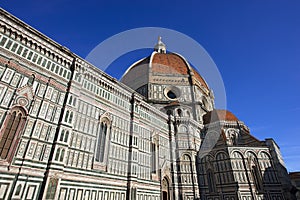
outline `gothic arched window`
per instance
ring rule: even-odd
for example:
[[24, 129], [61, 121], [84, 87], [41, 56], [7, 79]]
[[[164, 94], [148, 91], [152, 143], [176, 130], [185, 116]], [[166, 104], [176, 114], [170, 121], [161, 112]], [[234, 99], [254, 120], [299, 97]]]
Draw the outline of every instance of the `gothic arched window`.
[[55, 159], [55, 161], [63, 162], [65, 151], [66, 150], [62, 148], [58, 148], [56, 152]]
[[180, 164], [180, 169], [182, 176], [182, 183], [187, 184], [192, 184], [194, 183], [192, 173], [193, 175], [192, 162], [191, 157], [189, 155], [185, 154], [184, 154], [181, 159]]
[[73, 112], [70, 112], [70, 115], [68, 123], [70, 123], [71, 125], [73, 117]]
[[68, 140], [69, 135], [69, 131], [66, 131], [65, 138], [64, 137], [64, 142], [67, 142]]
[[55, 197], [55, 195], [58, 183], [58, 178], [50, 178], [47, 191], [46, 195], [46, 199], [54, 199]]
[[59, 141], [63, 141], [64, 137], [65, 130], [62, 130]]
[[252, 165], [251, 170], [251, 172], [254, 184], [257, 191], [261, 191], [263, 188], [262, 178], [261, 175], [260, 171], [256, 165]]
[[157, 168], [156, 166], [157, 164], [155, 163], [157, 163], [156, 159], [157, 161], [156, 150], [156, 145], [155, 143], [151, 143], [151, 171], [152, 173], [156, 173]]
[[206, 175], [206, 177], [203, 177], [205, 182], [206, 183], [202, 182], [202, 184], [205, 184], [207, 186], [210, 193], [215, 192], [216, 192], [216, 188], [215, 173], [214, 160], [212, 156], [210, 155], [208, 155], [201, 159], [202, 166], [201, 172], [203, 169], [203, 171]]
[[215, 180], [214, 175], [211, 169], [210, 168], [207, 172], [207, 176], [208, 186], [209, 192], [215, 192], [216, 190]]
[[56, 153], [55, 160], [58, 161], [59, 159], [59, 157], [61, 149], [59, 148], [58, 148]]
[[67, 110], [66, 112], [64, 121], [67, 122], [68, 122], [69, 115], [69, 111]]
[[61, 151], [60, 160], [58, 161], [63, 162], [65, 151], [63, 148]]
[[100, 123], [100, 130], [97, 138], [97, 142], [96, 153], [95, 160], [98, 162], [102, 162], [104, 161], [105, 151], [106, 142], [109, 129], [109, 124], [107, 120], [105, 120]]
[[259, 165], [256, 157], [252, 155], [250, 155], [249, 159], [250, 165], [250, 169], [253, 181], [254, 184], [257, 191], [262, 191], [263, 187], [263, 182], [261, 173]]
[[8, 159], [14, 152], [16, 148], [19, 138], [19, 136], [24, 126], [26, 120], [26, 116], [25, 111], [21, 108], [20, 107], [12, 109], [11, 113], [9, 113], [7, 117], [3, 127], [0, 133], [0, 158], [3, 159]]
[[73, 98], [74, 97], [70, 96], [68, 104], [71, 105], [72, 105], [72, 102]]

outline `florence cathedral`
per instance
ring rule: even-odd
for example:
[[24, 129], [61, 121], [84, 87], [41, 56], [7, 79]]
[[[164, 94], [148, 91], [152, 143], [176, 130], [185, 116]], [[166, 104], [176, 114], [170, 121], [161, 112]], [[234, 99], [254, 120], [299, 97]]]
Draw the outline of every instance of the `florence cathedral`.
[[211, 89], [199, 72], [195, 70], [183, 56], [173, 52], [168, 52], [164, 43], [159, 39], [151, 54], [138, 61], [134, 61], [119, 81], [109, 75], [4, 10], [0, 8], [0, 199], [7, 200], [13, 199], [84, 200], [253, 200], [289, 200], [294, 198], [290, 191], [291, 185], [279, 148], [273, 139], [259, 140], [252, 135], [246, 124], [229, 111], [215, 108], [214, 97]]

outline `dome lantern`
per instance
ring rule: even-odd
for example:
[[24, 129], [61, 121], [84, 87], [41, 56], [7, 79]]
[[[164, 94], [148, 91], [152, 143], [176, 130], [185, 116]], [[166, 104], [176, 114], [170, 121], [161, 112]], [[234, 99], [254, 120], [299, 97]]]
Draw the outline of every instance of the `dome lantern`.
[[161, 37], [159, 35], [158, 40], [158, 41], [154, 48], [155, 51], [159, 53], [166, 53], [166, 45], [161, 41]]

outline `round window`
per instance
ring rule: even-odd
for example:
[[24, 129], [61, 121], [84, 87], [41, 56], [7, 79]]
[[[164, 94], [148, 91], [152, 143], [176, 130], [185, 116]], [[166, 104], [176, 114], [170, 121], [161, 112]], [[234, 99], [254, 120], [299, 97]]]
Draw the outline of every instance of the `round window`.
[[181, 93], [180, 92], [179, 88], [178, 88], [174, 86], [169, 86], [165, 88], [164, 93], [164, 94], [168, 99], [173, 100], [178, 99]]
[[172, 91], [168, 91], [167, 94], [167, 96], [171, 99], [176, 99], [177, 98], [176, 94]]

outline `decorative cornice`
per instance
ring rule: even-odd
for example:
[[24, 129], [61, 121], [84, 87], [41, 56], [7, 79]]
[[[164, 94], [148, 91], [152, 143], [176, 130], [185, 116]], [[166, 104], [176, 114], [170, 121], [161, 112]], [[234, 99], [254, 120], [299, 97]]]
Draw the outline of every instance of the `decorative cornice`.
[[26, 68], [22, 67], [17, 61], [13, 60], [14, 61], [0, 57], [0, 63], [11, 68], [15, 69], [18, 73], [22, 73], [24, 75], [28, 76], [28, 77], [32, 75], [33, 74], [35, 75], [35, 79], [36, 79], [46, 84], [47, 83], [49, 82], [50, 86], [51, 85], [63, 91], [67, 91], [67, 87], [59, 83], [55, 80], [54, 79], [50, 79], [50, 82], [49, 79], [49, 78], [42, 75], [38, 74], [35, 72]]

